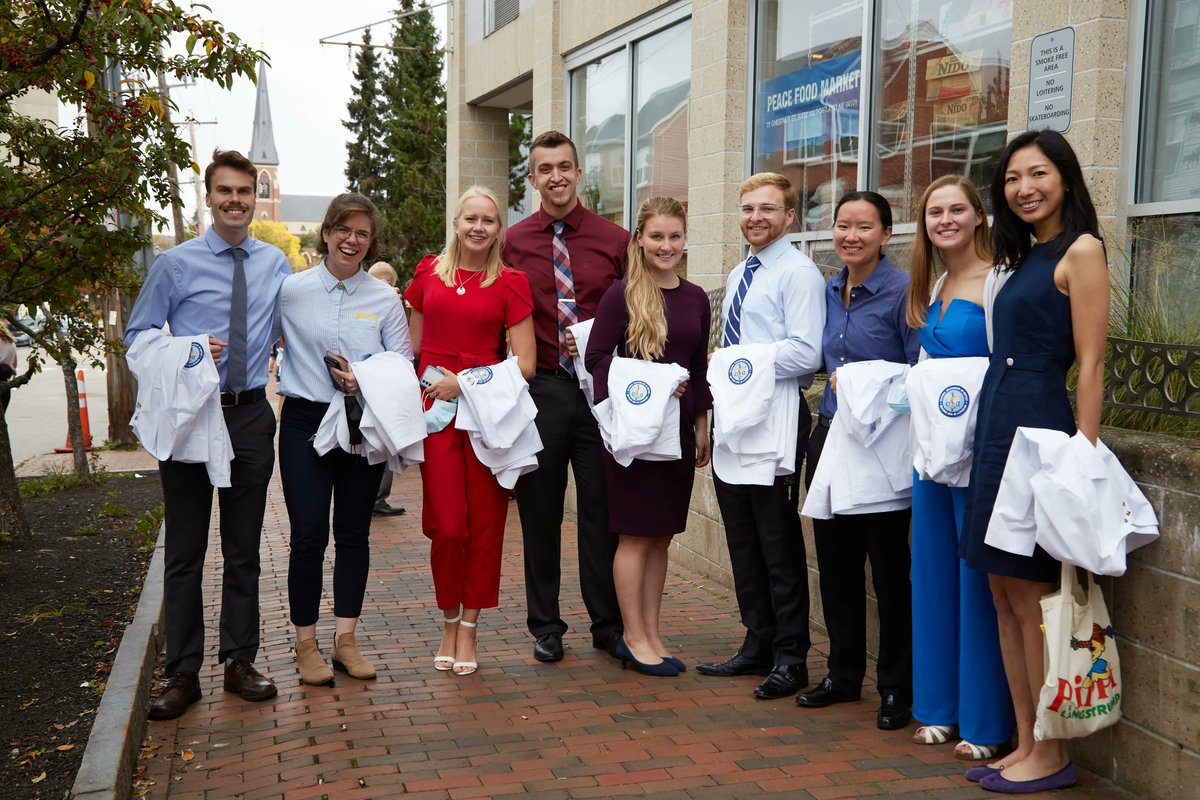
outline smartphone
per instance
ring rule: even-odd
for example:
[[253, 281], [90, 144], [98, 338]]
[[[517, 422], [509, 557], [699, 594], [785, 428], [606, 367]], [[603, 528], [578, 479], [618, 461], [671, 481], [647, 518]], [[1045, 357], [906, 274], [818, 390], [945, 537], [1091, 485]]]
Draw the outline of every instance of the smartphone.
[[[330, 369], [337, 369], [343, 371], [349, 371], [349, 364], [345, 357], [338, 354], [326, 351], [323, 360], [324, 364]], [[339, 381], [331, 372], [330, 377], [335, 389], [342, 390], [343, 388]]]
[[442, 379], [446, 374], [432, 365], [427, 365], [420, 377], [419, 382], [422, 387], [427, 389]]

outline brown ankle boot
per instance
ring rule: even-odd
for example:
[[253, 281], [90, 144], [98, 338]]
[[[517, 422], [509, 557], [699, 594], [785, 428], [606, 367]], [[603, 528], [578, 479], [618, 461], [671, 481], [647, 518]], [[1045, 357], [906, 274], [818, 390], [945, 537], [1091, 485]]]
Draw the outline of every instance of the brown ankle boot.
[[335, 669], [347, 673], [351, 677], [362, 680], [370, 680], [376, 677], [375, 671], [371, 664], [362, 656], [357, 646], [354, 632], [337, 635], [332, 656], [332, 662]]
[[315, 638], [300, 640], [296, 646], [296, 660], [301, 680], [305, 684], [317, 686], [333, 684], [334, 680], [334, 673], [324, 661]]

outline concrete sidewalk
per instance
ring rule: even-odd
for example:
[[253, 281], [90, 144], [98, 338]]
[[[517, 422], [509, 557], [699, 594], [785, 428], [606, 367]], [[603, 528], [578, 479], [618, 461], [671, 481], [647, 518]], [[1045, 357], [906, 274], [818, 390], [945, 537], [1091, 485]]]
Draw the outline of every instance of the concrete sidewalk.
[[[396, 481], [392, 501], [408, 508], [407, 516], [375, 519], [371, 576], [358, 640], [379, 671], [378, 681], [360, 682], [339, 674], [335, 687], [302, 687], [294, 667], [286, 603], [287, 519], [278, 480], [272, 485], [263, 540], [263, 636], [258, 666], [278, 681], [278, 699], [254, 705], [222, 691], [220, 668], [208, 664], [200, 675], [205, 698], [177, 721], [149, 723], [144, 779], [137, 789], [152, 798], [383, 798], [405, 794], [423, 798], [523, 797], [575, 798], [654, 794], [658, 798], [733, 798], [775, 793], [792, 798], [901, 797], [969, 798], [994, 796], [965, 780], [950, 748], [912, 745], [911, 731], [881, 732], [874, 725], [878, 697], [868, 684], [862, 703], [802, 711], [792, 701], [758, 702], [750, 694], [757, 679], [708, 679], [693, 670], [672, 679], [642, 677], [591, 647], [579, 596], [573, 519], [564, 525], [564, 607], [569, 625], [567, 658], [557, 664], [540, 664], [530, 657], [532, 641], [525, 628], [521, 540], [515, 505], [509, 511], [500, 609], [484, 612], [479, 630], [479, 673], [465, 678], [432, 670], [432, 658], [440, 633], [428, 563], [428, 545], [420, 530], [420, 481], [414, 469]], [[670, 647], [690, 665], [727, 656], [741, 639], [732, 591], [672, 565], [662, 613]], [[208, 651], [216, 652], [219, 551], [214, 534], [206, 590], [209, 612]], [[1084, 788], [1047, 796], [1121, 798], [1129, 796], [1087, 775]], [[327, 657], [333, 643], [329, 582], [319, 641]], [[820, 636], [808, 664], [814, 680], [823, 676], [826, 644]]]

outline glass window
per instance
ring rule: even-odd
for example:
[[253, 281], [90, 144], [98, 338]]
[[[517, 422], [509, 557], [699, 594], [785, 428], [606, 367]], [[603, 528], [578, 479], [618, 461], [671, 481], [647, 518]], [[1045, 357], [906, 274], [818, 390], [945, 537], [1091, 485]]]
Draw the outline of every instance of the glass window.
[[581, 181], [580, 193], [586, 206], [620, 225], [624, 225], [626, 115], [628, 107], [628, 73], [624, 51], [619, 51], [572, 71], [572, 130], [584, 171]]
[[816, 4], [775, 1], [760, 3], [755, 59], [757, 79], [754, 106], [754, 171], [776, 171], [788, 176], [799, 192], [798, 224], [801, 230], [830, 230], [832, 223], [832, 209], [838, 195], [857, 186], [863, 7], [862, 0], [833, 0], [824, 9]]
[[1143, 97], [1144, 101], [1136, 197], [1135, 202], [1157, 202], [1195, 199], [1200, 185], [1200, 75], [1196, 68], [1200, 60], [1196, 27], [1200, 21], [1200, 0], [1164, 0], [1151, 5]]
[[1182, 214], [1163, 217], [1142, 217], [1133, 219], [1133, 268], [1132, 281], [1136, 300], [1132, 316], [1142, 325], [1141, 334], [1158, 341], [1195, 343], [1198, 323], [1197, 309], [1200, 305], [1200, 214]]
[[896, 223], [912, 222], [921, 195], [932, 180], [947, 174], [967, 175], [980, 187], [990, 212], [988, 188], [1006, 139], [1011, 38], [1012, 0], [886, 0], [882, 4], [880, 78], [880, 91], [877, 104], [876, 189], [891, 202]]
[[646, 199], [653, 196], [672, 196], [686, 204], [688, 188], [688, 110], [691, 66], [691, 24], [688, 20], [640, 41], [635, 44], [636, 105], [634, 123], [636, 163], [634, 210]]

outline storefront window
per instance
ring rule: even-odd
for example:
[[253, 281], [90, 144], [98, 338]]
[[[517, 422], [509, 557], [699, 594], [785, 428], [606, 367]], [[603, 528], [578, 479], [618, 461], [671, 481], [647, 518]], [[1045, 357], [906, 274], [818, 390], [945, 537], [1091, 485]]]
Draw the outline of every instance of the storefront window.
[[686, 204], [688, 188], [688, 110], [691, 67], [691, 24], [689, 20], [640, 41], [635, 46], [636, 109], [634, 122], [635, 186], [634, 211], [646, 199], [653, 196], [672, 196]]
[[[797, 185], [801, 200], [799, 215], [803, 231], [828, 231], [836, 197], [853, 188], [871, 188], [889, 198], [897, 225], [913, 221], [913, 211], [929, 182], [945, 174], [960, 174], [972, 178], [985, 194], [1007, 136], [1012, 0], [835, 0], [825, 5], [764, 0], [758, 4], [754, 128], [754, 169], [783, 172]], [[863, 74], [864, 18], [870, 30], [879, 30], [878, 42], [866, 45], [874, 57], [867, 66], [875, 75]], [[863, 127], [869, 159], [860, 160], [860, 113], [872, 114]]]
[[640, 203], [653, 195], [671, 195], [686, 204], [688, 188], [688, 109], [691, 69], [691, 21], [687, 17], [672, 24], [637, 27], [618, 40], [618, 49], [571, 70], [571, 134], [579, 149], [584, 173], [580, 190], [585, 205], [618, 224], [626, 225]]
[[1191, 200], [1196, 198], [1200, 187], [1200, 37], [1197, 32], [1200, 21], [1200, 0], [1165, 0], [1151, 4], [1144, 98], [1145, 108], [1142, 118], [1141, 153], [1136, 202], [1152, 202]]
[[624, 50], [593, 62], [572, 72], [572, 129], [583, 170], [580, 193], [586, 206], [620, 225], [624, 225], [625, 161], [626, 117], [628, 107], [628, 73]]

